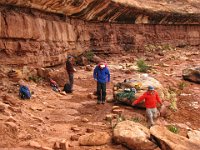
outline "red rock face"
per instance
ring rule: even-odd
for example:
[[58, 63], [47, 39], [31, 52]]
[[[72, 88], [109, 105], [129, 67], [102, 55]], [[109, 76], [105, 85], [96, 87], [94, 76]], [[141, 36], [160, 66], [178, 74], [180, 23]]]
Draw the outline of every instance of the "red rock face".
[[130, 51], [137, 52], [138, 49], [143, 49], [144, 46], [150, 44], [167, 44], [176, 46], [189, 45], [200, 45], [200, 25], [164, 25], [124, 24], [88, 22], [77, 19], [68, 18], [64, 15], [53, 14], [43, 12], [36, 10], [24, 8], [19, 8], [11, 6], [1, 6], [0, 17], [0, 65], [30, 65], [44, 67], [62, 64], [65, 60], [66, 53], [78, 54], [86, 50], [93, 50], [98, 53], [119, 53], [122, 51]]

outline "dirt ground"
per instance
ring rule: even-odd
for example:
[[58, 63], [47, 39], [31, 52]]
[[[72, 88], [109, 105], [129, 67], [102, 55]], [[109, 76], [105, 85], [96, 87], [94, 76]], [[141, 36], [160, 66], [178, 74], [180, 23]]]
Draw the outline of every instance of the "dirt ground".
[[[30, 141], [35, 141], [42, 145], [43, 149], [52, 148], [55, 142], [65, 140], [69, 143], [69, 150], [94, 150], [98, 149], [111, 150], [118, 149], [122, 150], [127, 148], [115, 143], [111, 143], [101, 146], [79, 146], [77, 138], [73, 139], [72, 137], [78, 137], [85, 134], [88, 130], [97, 131], [107, 131], [112, 137], [112, 128], [110, 122], [105, 119], [107, 114], [111, 114], [113, 105], [119, 105], [124, 110], [123, 115], [127, 118], [139, 118], [139, 122], [146, 125], [145, 116], [145, 111], [146, 110], [120, 104], [110, 103], [96, 105], [96, 99], [87, 96], [91, 93], [95, 92], [96, 88], [96, 83], [93, 79], [92, 75], [93, 71], [85, 71], [83, 67], [76, 66], [77, 71], [75, 75], [75, 79], [74, 90], [72, 94], [62, 95], [51, 90], [47, 82], [44, 81], [39, 83], [30, 82], [26, 82], [34, 93], [30, 100], [21, 100], [18, 98], [18, 88], [15, 83], [6, 80], [2, 83], [10, 83], [5, 87], [1, 86], [1, 101], [8, 101], [4, 111], [0, 111], [0, 149], [6, 148], [23, 149], [27, 149]], [[176, 91], [178, 100], [177, 103], [178, 111], [173, 111], [167, 118], [159, 118], [164, 122], [170, 124], [177, 124], [182, 130], [179, 134], [186, 136], [185, 132], [187, 127], [194, 129], [200, 130], [200, 84], [190, 82], [182, 80], [182, 70], [188, 67], [200, 65], [200, 48], [196, 47], [188, 47], [159, 53], [153, 52], [129, 53], [125, 53], [120, 55], [109, 57], [104, 56], [107, 61], [111, 74], [111, 82], [107, 86], [107, 97], [112, 96], [112, 88], [114, 83], [121, 82], [125, 79], [130, 78], [135, 74], [138, 74], [138, 71], [133, 71], [128, 73], [115, 67], [121, 64], [131, 63], [135, 63], [137, 59], [144, 58], [148, 64], [152, 65], [153, 70], [148, 74], [157, 79], [166, 88]], [[182, 83], [185, 83], [183, 90], [179, 88]], [[78, 130], [72, 130], [73, 127]], [[96, 65], [92, 64], [93, 68]]]

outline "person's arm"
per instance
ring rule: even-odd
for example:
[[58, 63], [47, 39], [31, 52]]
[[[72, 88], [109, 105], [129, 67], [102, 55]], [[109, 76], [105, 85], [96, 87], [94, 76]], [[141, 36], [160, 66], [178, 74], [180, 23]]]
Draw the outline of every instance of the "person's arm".
[[133, 106], [137, 104], [144, 99], [145, 99], [146, 95], [145, 93], [137, 99], [132, 103]]
[[107, 70], [107, 81], [110, 82], [110, 73], [108, 67]]
[[96, 66], [93, 73], [93, 77], [96, 81], [97, 79], [97, 68], [98, 70], [97, 66]]
[[159, 102], [162, 106], [162, 102], [157, 92], [156, 93], [156, 98], [157, 102]]

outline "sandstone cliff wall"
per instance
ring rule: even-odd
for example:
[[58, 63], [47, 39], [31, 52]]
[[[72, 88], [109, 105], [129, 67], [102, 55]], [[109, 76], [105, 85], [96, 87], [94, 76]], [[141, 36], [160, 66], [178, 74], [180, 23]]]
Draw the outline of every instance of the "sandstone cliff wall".
[[73, 19], [65, 16], [65, 15], [42, 12], [38, 10], [8, 6], [0, 6], [0, 65], [30, 65], [46, 67], [60, 64], [64, 62], [66, 54], [71, 53], [78, 54], [87, 50], [93, 50], [96, 52], [115, 53], [119, 53], [122, 51], [136, 51], [145, 45], [152, 44], [168, 44], [177, 46], [188, 45], [200, 45], [200, 25], [166, 25], [122, 24], [89, 22], [78, 19]]

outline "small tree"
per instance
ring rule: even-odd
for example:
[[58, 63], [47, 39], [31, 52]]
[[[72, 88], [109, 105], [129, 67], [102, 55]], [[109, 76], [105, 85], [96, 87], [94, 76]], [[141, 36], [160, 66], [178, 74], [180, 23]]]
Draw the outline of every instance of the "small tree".
[[144, 60], [141, 59], [137, 61], [137, 66], [139, 70], [139, 72], [143, 72], [146, 73], [150, 68], [151, 67], [147, 65]]

